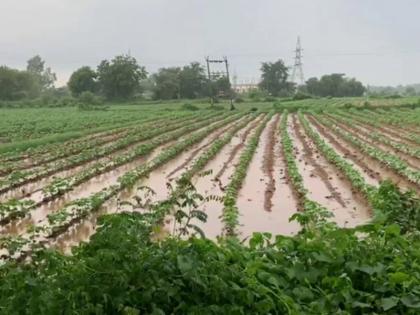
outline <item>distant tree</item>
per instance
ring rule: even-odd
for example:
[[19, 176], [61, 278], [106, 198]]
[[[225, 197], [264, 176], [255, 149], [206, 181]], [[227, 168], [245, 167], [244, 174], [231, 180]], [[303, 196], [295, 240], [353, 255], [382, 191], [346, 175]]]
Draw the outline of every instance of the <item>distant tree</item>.
[[267, 91], [270, 95], [275, 96], [281, 96], [293, 93], [294, 88], [293, 84], [287, 81], [288, 77], [288, 68], [281, 59], [273, 63], [271, 62], [266, 62], [262, 63], [261, 70], [262, 74], [261, 79], [259, 86], [262, 90]]
[[181, 69], [178, 67], [172, 67], [170, 68], [161, 68], [157, 73], [153, 75], [154, 83], [154, 99], [175, 99], [180, 98], [181, 85], [180, 83]]
[[316, 95], [318, 96], [320, 92], [320, 83], [318, 79], [319, 78], [314, 77], [312, 78], [311, 78], [306, 81], [305, 88], [306, 92], [312, 95]]
[[89, 67], [88, 66], [84, 66], [75, 71], [71, 76], [68, 82], [68, 86], [73, 96], [78, 96], [82, 93], [86, 91], [90, 92], [95, 93], [97, 89], [97, 85], [96, 78], [97, 76], [96, 72]]
[[21, 71], [14, 69], [9, 68], [5, 66], [0, 66], [0, 100], [18, 100], [28, 98], [35, 98], [38, 94], [38, 83], [33, 75], [26, 71]]
[[305, 89], [310, 95], [325, 97], [329, 96], [334, 97], [357, 96], [362, 96], [366, 89], [365, 88], [362, 83], [358, 81], [353, 78], [351, 79], [345, 78], [345, 75], [340, 73], [334, 73], [336, 74], [325, 75], [320, 78], [322, 79], [312, 78], [307, 80], [305, 85]]
[[45, 68], [45, 62], [38, 54], [27, 61], [27, 71], [35, 77], [38, 82], [40, 90], [43, 91], [53, 87], [54, 83], [56, 80], [56, 74], [52, 72], [50, 67]]
[[140, 66], [135, 58], [128, 55], [120, 55], [109, 61], [104, 59], [97, 68], [98, 81], [100, 89], [107, 99], [114, 100], [125, 100], [133, 97], [136, 92], [139, 92], [141, 80], [147, 78], [147, 73], [144, 67]]
[[204, 68], [198, 62], [194, 62], [189, 65], [183, 67], [179, 74], [179, 81], [180, 97], [183, 98], [193, 99], [204, 95], [206, 87], [206, 78]]
[[416, 89], [412, 86], [407, 86], [405, 89], [404, 94], [407, 96], [416, 96], [417, 92], [416, 94]]

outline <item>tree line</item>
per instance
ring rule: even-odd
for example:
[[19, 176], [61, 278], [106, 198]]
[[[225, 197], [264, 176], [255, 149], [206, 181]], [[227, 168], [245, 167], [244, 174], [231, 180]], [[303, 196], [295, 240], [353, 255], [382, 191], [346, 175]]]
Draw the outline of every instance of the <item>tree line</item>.
[[[158, 100], [183, 99], [192, 99], [208, 97], [216, 98], [221, 97], [231, 98], [235, 96], [231, 84], [227, 78], [222, 76], [209, 80], [205, 68], [198, 62], [193, 62], [182, 67], [173, 67], [161, 68], [155, 73], [149, 75], [144, 66], [141, 66], [135, 58], [129, 55], [119, 55], [110, 60], [104, 60], [94, 69], [88, 66], [83, 66], [72, 73], [66, 87], [55, 89], [56, 75], [40, 56], [36, 56], [28, 60], [26, 69], [22, 71], [4, 66], [0, 67], [0, 100], [7, 100], [12, 101], [26, 99], [31, 99], [51, 94], [58, 96], [64, 95], [76, 98], [87, 98], [91, 101], [95, 96], [111, 101], [129, 100], [135, 98], [149, 97]], [[262, 62], [261, 67], [261, 78], [257, 90], [265, 95], [273, 97], [287, 97], [296, 96], [297, 92], [308, 96], [323, 97], [361, 96], [365, 91], [363, 84], [355, 79], [346, 78], [343, 74], [337, 74], [325, 75], [320, 78], [310, 78], [303, 86], [297, 86], [290, 81], [289, 69], [282, 59], [274, 62]]]

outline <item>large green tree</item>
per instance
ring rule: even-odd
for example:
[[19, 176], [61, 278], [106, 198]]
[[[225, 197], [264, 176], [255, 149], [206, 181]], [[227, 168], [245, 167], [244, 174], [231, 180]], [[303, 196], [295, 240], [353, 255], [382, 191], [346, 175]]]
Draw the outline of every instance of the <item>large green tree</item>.
[[89, 67], [88, 66], [84, 66], [75, 71], [71, 76], [68, 82], [68, 86], [73, 96], [78, 96], [82, 93], [87, 91], [92, 93], [96, 92], [97, 88], [97, 84], [96, 79], [97, 75], [96, 72]]
[[36, 97], [38, 94], [38, 83], [35, 77], [30, 73], [26, 71], [21, 71], [14, 69], [9, 68], [5, 66], [0, 66], [0, 100], [17, 100]]
[[56, 74], [52, 71], [50, 67], [45, 67], [45, 62], [38, 54], [27, 61], [27, 71], [35, 77], [39, 85], [40, 90], [43, 91], [53, 87], [56, 80]]
[[198, 62], [194, 62], [181, 68], [177, 67], [161, 68], [157, 73], [153, 75], [154, 85], [153, 91], [154, 91], [154, 99], [174, 99], [181, 98], [194, 99], [208, 94], [208, 87], [204, 69]]
[[294, 88], [293, 84], [287, 81], [288, 77], [288, 69], [283, 60], [279, 60], [275, 62], [266, 62], [262, 63], [261, 70], [262, 74], [261, 77], [261, 81], [259, 87], [273, 96], [284, 96], [289, 94], [293, 92]]
[[154, 99], [175, 99], [180, 98], [180, 79], [181, 69], [178, 67], [173, 67], [169, 68], [161, 68], [157, 73], [153, 75], [154, 83]]
[[97, 71], [98, 77], [98, 81], [101, 92], [105, 95], [107, 99], [114, 100], [125, 100], [134, 96], [136, 92], [139, 92], [141, 80], [147, 78], [147, 73], [144, 67], [140, 66], [134, 57], [127, 55], [119, 55], [110, 61], [106, 60], [103, 60], [98, 67]]
[[180, 94], [181, 98], [186, 98], [191, 99], [201, 97], [205, 93], [206, 85], [206, 80], [205, 71], [203, 67], [198, 62], [194, 62], [189, 65], [183, 67], [179, 74], [180, 86]]

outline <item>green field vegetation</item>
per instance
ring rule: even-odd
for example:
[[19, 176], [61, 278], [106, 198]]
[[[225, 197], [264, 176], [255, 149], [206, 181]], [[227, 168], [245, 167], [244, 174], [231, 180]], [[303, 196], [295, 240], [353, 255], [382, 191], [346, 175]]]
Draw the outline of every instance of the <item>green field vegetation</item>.
[[[153, 156], [120, 173], [115, 182], [85, 196], [68, 200], [21, 235], [3, 234], [1, 239], [0, 286], [0, 314], [420, 314], [420, 201], [419, 197], [420, 173], [416, 163], [420, 142], [420, 110], [417, 98], [374, 99], [356, 98], [314, 98], [302, 100], [279, 99], [273, 102], [240, 102], [232, 112], [228, 102], [221, 102], [211, 107], [206, 101], [151, 102], [143, 104], [109, 105], [101, 110], [82, 110], [77, 107], [0, 109], [0, 226], [30, 218], [36, 208], [57, 199], [89, 180], [155, 152]], [[275, 137], [282, 146], [279, 153], [284, 162], [287, 181], [296, 196], [299, 209], [290, 219], [299, 223], [301, 230], [294, 236], [255, 233], [245, 241], [238, 233], [241, 213], [237, 200], [265, 129], [273, 120], [276, 116]], [[312, 142], [318, 155], [323, 156], [351, 186], [352, 191], [361, 193], [371, 211], [370, 220], [355, 227], [342, 227], [332, 221], [332, 211], [312, 198], [296, 156], [295, 142], [290, 126], [292, 118]], [[97, 229], [88, 242], [73, 247], [71, 255], [65, 255], [48, 244], [100, 210], [105, 203], [134, 188], [154, 171], [220, 130], [224, 131], [197, 150], [197, 155], [171, 185], [170, 194], [162, 200], [147, 200], [139, 194], [136, 206], [143, 211], [107, 214], [100, 217]], [[222, 196], [201, 195], [191, 182], [194, 177], [204, 177], [203, 170], [240, 131], [254, 122], [256, 126], [243, 144]], [[320, 132], [323, 128], [337, 141], [361, 153], [414, 189], [410, 190], [399, 186], [400, 182], [379, 179], [377, 185], [369, 184], [355, 161], [341, 151]], [[197, 223], [205, 223], [207, 216], [200, 206], [209, 200], [222, 202], [222, 232], [218, 240], [205, 239]], [[32, 182], [41, 184], [33, 191], [19, 192], [21, 197], [8, 197], [8, 192]], [[173, 218], [178, 228], [168, 235], [162, 233], [168, 217]], [[70, 175], [54, 177], [58, 172], [84, 166]], [[38, 192], [42, 197], [38, 200], [32, 199]], [[51, 177], [51, 182], [40, 183]]]

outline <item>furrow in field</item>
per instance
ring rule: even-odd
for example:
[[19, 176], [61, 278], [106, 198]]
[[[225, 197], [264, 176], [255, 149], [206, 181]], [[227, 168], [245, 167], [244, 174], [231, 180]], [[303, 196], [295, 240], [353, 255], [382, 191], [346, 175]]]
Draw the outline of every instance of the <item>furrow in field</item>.
[[334, 116], [328, 115], [328, 118], [332, 120], [337, 125], [349, 132], [354, 134], [361, 140], [386, 152], [394, 154], [399, 157], [404, 161], [411, 167], [415, 169], [420, 169], [420, 158], [406, 152], [401, 148], [397, 148], [398, 144], [393, 142], [388, 139], [382, 140], [381, 136], [375, 138], [375, 130], [366, 126], [361, 126], [353, 122], [354, 125], [350, 125], [349, 123]]
[[342, 174], [322, 156], [319, 153], [303, 131], [295, 116], [293, 116], [289, 129], [289, 133], [294, 141], [297, 164], [304, 181], [304, 185], [308, 190], [308, 197], [328, 209], [333, 213], [335, 222], [340, 226], [355, 226], [369, 219], [370, 215], [369, 207], [364, 199], [358, 194], [354, 194], [350, 183], [344, 179]]
[[262, 132], [258, 146], [250, 164], [242, 187], [239, 192], [237, 200], [237, 205], [241, 213], [239, 220], [238, 234], [242, 238], [251, 237], [253, 232], [268, 232], [274, 234], [293, 235], [299, 231], [300, 225], [296, 222], [289, 222], [289, 218], [298, 210], [298, 203], [293, 193], [292, 188], [286, 178], [284, 173], [285, 165], [282, 153], [282, 150], [278, 135], [280, 114], [274, 116]]
[[[235, 124], [231, 124], [221, 129], [213, 135], [212, 135], [211, 139], [202, 145], [192, 151], [189, 156], [185, 159], [183, 163], [176, 167], [166, 175], [166, 178], [170, 180], [178, 176], [173, 176], [175, 175], [189, 166], [192, 162], [202, 151], [210, 146], [214, 141], [218, 139], [230, 129], [235, 126], [233, 125]], [[240, 121], [236, 122], [239, 123]]]
[[[231, 174], [228, 170], [229, 167], [234, 166], [238, 159], [240, 152], [245, 146], [250, 133], [254, 130], [264, 117], [263, 115], [256, 120], [251, 124], [249, 126], [244, 132], [244, 133], [239, 136], [238, 140], [240, 140], [232, 149], [229, 154], [228, 158], [214, 176], [214, 181], [218, 183], [220, 190], [223, 191], [226, 184]], [[235, 161], [236, 158], [236, 162]]]
[[[378, 130], [387, 135], [391, 137], [397, 141], [405, 143], [405, 144], [414, 146], [418, 148], [420, 147], [420, 138], [418, 135], [408, 132], [405, 129], [391, 125], [384, 125], [380, 123], [373, 122], [373, 124]], [[340, 114], [348, 116], [356, 120], [359, 122], [367, 124], [372, 124], [372, 122], [363, 117], [353, 114], [346, 114], [342, 113]]]
[[[403, 146], [407, 146], [411, 150], [415, 151], [416, 150], [420, 150], [420, 146], [418, 142], [413, 142], [414, 132], [409, 129], [408, 127], [403, 130], [401, 129], [395, 132], [385, 129], [384, 126], [377, 122], [373, 123], [366, 122], [365, 120], [360, 119], [360, 117], [345, 113], [340, 112], [333, 116], [335, 117], [337, 116], [348, 121], [350, 120], [352, 124], [355, 123], [359, 126], [383, 137], [386, 137], [387, 141], [390, 142], [396, 143]], [[409, 142], [404, 138], [412, 138]]]
[[356, 150], [351, 150], [347, 144], [341, 143], [339, 139], [336, 139], [336, 137], [317, 121], [315, 120], [313, 116], [306, 116], [312, 128], [316, 130], [325, 142], [331, 146], [340, 156], [348, 161], [362, 175], [367, 183], [371, 185], [375, 186], [379, 185], [379, 182], [383, 180], [380, 173], [373, 170], [369, 164], [365, 161], [365, 157]]
[[[205, 176], [196, 175], [191, 179], [198, 192], [204, 196], [213, 196], [222, 197], [225, 193], [225, 187], [228, 183], [235, 169], [235, 166], [239, 159], [240, 155], [245, 145], [255, 130], [262, 122], [263, 116], [260, 116], [246, 127], [238, 131], [234, 137], [230, 141], [228, 145], [224, 146], [220, 152], [205, 166], [202, 173], [212, 173]], [[223, 228], [223, 223], [221, 217], [224, 205], [220, 201], [214, 200], [209, 200], [203, 205], [201, 210], [205, 211], [207, 215], [207, 222], [203, 224], [198, 224], [208, 238], [215, 239], [222, 234]], [[223, 169], [223, 175], [217, 178], [214, 177]]]
[[[331, 135], [344, 147], [352, 148], [353, 154], [348, 156], [356, 163], [360, 163], [358, 162], [361, 161], [368, 165], [369, 169], [373, 171], [381, 181], [382, 180], [388, 179], [404, 189], [414, 189], [419, 195], [420, 191], [418, 186], [414, 183], [410, 181], [407, 177], [400, 174], [395, 170], [378, 159], [370, 155], [365, 153], [361, 148], [344, 137], [328, 124], [323, 120], [316, 116], [316, 122], [321, 125], [324, 129], [328, 130]], [[313, 123], [315, 120], [312, 120]]]
[[383, 122], [373, 121], [367, 120], [366, 117], [361, 116], [354, 113], [350, 113], [339, 111], [337, 114], [357, 122], [359, 125], [371, 128], [371, 129], [381, 133], [385, 136], [390, 138], [391, 140], [402, 143], [406, 145], [413, 146], [419, 149], [420, 145], [420, 138], [416, 139], [415, 134], [420, 132], [411, 129], [407, 126], [403, 126], [405, 127], [391, 125]]
[[[278, 130], [278, 126], [280, 118], [280, 115], [276, 115], [273, 122], [270, 123], [268, 127], [264, 130], [262, 135], [262, 139], [257, 150], [256, 156], [258, 156], [261, 151], [260, 147], [264, 146], [264, 151], [262, 159], [262, 168], [264, 175], [263, 180], [267, 182], [265, 183], [264, 202], [264, 208], [267, 212], [272, 210], [273, 203], [272, 199], [275, 191], [276, 185], [275, 175], [274, 171], [275, 157], [275, 151], [276, 143], [278, 143], [278, 139], [276, 139], [276, 134]], [[251, 163], [251, 167], [255, 163]]]

